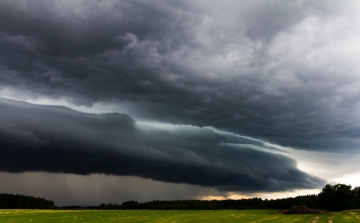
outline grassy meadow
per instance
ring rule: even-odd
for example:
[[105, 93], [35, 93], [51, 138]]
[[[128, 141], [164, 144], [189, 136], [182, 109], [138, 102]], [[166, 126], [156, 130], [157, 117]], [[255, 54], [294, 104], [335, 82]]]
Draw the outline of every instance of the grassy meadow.
[[257, 223], [264, 222], [289, 223], [287, 222], [316, 223], [331, 223], [360, 222], [360, 210], [355, 210], [319, 215], [287, 215], [279, 214], [273, 210], [222, 210], [206, 211], [202, 210], [196, 211], [178, 210], [174, 211], [164, 210], [109, 210], [93, 211], [87, 210], [71, 211], [57, 210], [53, 211], [49, 210], [0, 210], [0, 223], [12, 223], [37, 222], [41, 223], [50, 222], [91, 222], [95, 223], [108, 222], [167, 222], [219, 222], [223, 223], [230, 222], [252, 222]]

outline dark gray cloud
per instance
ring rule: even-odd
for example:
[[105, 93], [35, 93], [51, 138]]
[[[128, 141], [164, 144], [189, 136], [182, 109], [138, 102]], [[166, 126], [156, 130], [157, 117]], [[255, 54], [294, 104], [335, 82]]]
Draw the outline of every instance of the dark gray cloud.
[[[353, 49], [358, 35], [355, 25], [350, 8], [356, 9], [358, 5], [353, 2], [349, 5], [325, 1], [233, 1], [197, 3], [190, 1], [175, 2], [169, 1], [107, 1], [1, 1], [0, 9], [0, 88], [20, 92], [34, 98], [41, 97], [56, 99], [64, 97], [76, 104], [90, 106], [98, 101], [114, 103], [131, 102], [142, 118], [164, 122], [202, 126], [211, 126], [298, 149], [355, 152], [359, 145], [359, 124], [347, 120], [357, 120], [357, 109], [360, 92], [355, 88], [358, 82], [356, 52], [346, 49]], [[345, 35], [350, 37], [344, 41]]]
[[17, 173], [29, 171], [59, 173], [69, 173], [83, 175], [98, 173], [111, 175], [134, 176], [175, 183], [184, 183], [215, 188], [222, 191], [277, 191], [320, 187], [325, 183], [321, 179], [307, 174], [297, 169], [295, 161], [282, 155], [251, 149], [250, 144], [261, 145], [252, 140], [218, 133], [213, 130], [194, 127], [187, 127], [166, 131], [137, 126], [134, 120], [127, 115], [113, 114], [104, 114], [98, 115], [78, 112], [64, 107], [35, 105], [6, 99], [0, 99], [0, 171]]
[[[203, 188], [215, 188], [222, 193], [229, 191], [249, 192], [286, 190], [321, 187], [325, 182], [298, 169], [331, 179], [329, 168], [335, 176], [353, 171], [359, 151], [359, 108], [360, 84], [358, 59], [360, 55], [358, 43], [360, 37], [358, 13], [360, 4], [355, 1], [342, 2], [326, 1], [231, 1], [169, 1], [165, 0], [147, 1], [84, 0], [76, 1], [9, 1], [0, 1], [0, 95], [25, 100], [47, 99], [53, 103], [63, 100], [76, 106], [106, 103], [116, 109], [103, 110], [115, 112], [118, 105], [128, 116], [115, 113], [96, 115], [77, 112], [63, 107], [39, 106], [2, 99], [0, 103], [0, 170], [16, 174], [29, 171], [86, 175], [99, 174], [125, 177], [140, 176], [143, 183], [149, 179], [176, 184], [181, 183], [204, 186], [194, 194], [204, 194]], [[153, 122], [173, 124], [158, 129]], [[292, 147], [282, 149], [278, 145]], [[276, 144], [272, 147], [265, 142]]]

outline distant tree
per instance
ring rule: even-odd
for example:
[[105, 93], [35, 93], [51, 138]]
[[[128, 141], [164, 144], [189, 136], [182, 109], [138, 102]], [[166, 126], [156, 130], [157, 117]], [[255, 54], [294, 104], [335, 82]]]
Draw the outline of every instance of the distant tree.
[[120, 205], [122, 206], [131, 205], [138, 204], [138, 202], [133, 200], [128, 201], [124, 202]]
[[53, 201], [35, 197], [21, 195], [17, 195], [2, 193], [4, 194], [0, 194], [0, 209], [52, 209], [56, 208]]
[[326, 209], [330, 211], [339, 211], [351, 209], [356, 208], [356, 205], [352, 190], [350, 185], [341, 184], [331, 185], [330, 186], [329, 184], [324, 187], [322, 191], [319, 195], [318, 197], [319, 201], [319, 206]]
[[360, 209], [360, 187], [355, 187], [352, 192], [354, 200], [355, 206], [355, 208]]

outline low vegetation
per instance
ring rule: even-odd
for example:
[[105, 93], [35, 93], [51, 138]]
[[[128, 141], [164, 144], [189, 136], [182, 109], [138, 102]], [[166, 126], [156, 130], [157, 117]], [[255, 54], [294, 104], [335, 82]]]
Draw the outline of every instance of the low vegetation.
[[232, 222], [242, 222], [247, 223], [254, 222], [259, 223], [263, 222], [286, 223], [290, 222], [295, 223], [343, 223], [360, 222], [360, 211], [352, 211], [338, 212], [326, 214], [318, 214], [286, 215], [280, 214], [275, 210], [199, 210], [195, 211], [191, 210], [96, 210], [70, 211], [58, 210], [54, 211], [48, 210], [0, 210], [0, 223], [6, 223], [10, 222], [14, 223], [33, 222], [41, 223], [54, 222], [61, 222], [65, 223], [69, 222], [87, 222], [92, 223], [115, 222], [164, 222], [179, 222], [183, 223], [192, 222], [205, 222], [214, 223], [219, 222], [223, 223]]
[[286, 210], [280, 210], [279, 213], [286, 214], [324, 214], [329, 213], [329, 212], [325, 210], [309, 208], [304, 206], [295, 206], [291, 208]]
[[[334, 223], [351, 222], [360, 222], [360, 210], [354, 210], [360, 208], [360, 187], [353, 188], [343, 184], [336, 185], [326, 185], [320, 193], [316, 195], [308, 195], [282, 199], [270, 200], [257, 198], [234, 200], [215, 200], [211, 201], [193, 200], [163, 201], [157, 200], [149, 202], [140, 203], [136, 201], [129, 201], [125, 202], [121, 205], [113, 204], [102, 204], [97, 207], [90, 207], [93, 209], [104, 209], [102, 210], [62, 210], [54, 205], [54, 201], [49, 201], [44, 199], [20, 195], [0, 194], [0, 223], [5, 222], [10, 222], [14, 223], [21, 222], [93, 222], [178, 222], [219, 222], [223, 223], [230, 222], [275, 222], [279, 223], [286, 222]], [[65, 209], [77, 209], [80, 207], [74, 206], [62, 207]], [[52, 210], [39, 210], [41, 209], [54, 209]], [[280, 211], [278, 209], [289, 209]]]

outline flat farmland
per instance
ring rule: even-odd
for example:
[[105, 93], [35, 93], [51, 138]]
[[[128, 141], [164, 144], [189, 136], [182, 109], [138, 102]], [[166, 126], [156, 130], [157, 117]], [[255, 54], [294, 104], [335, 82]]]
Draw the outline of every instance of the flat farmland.
[[274, 210], [200, 210], [196, 211], [190, 210], [178, 210], [174, 211], [170, 210], [98, 210], [94, 211], [90, 210], [77, 210], [73, 211], [61, 210], [0, 210], [0, 223], [12, 223], [37, 222], [41, 223], [50, 222], [91, 222], [95, 223], [106, 222], [178, 222], [219, 222], [223, 223], [230, 222], [275, 222], [279, 223], [283, 222], [320, 223], [337, 223], [360, 222], [360, 210], [353, 210], [335, 213], [323, 214], [313, 215], [315, 214], [303, 215], [283, 215]]

